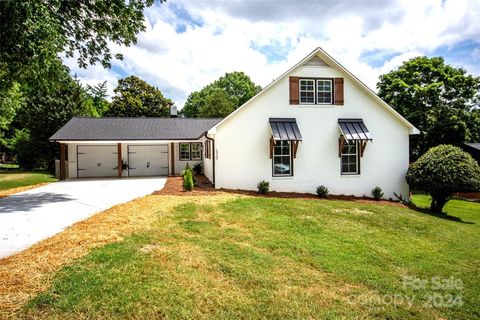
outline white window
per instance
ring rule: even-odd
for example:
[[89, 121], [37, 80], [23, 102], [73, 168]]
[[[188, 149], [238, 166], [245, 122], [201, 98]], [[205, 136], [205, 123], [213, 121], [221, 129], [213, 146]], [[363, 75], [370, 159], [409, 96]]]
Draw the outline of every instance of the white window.
[[273, 164], [273, 176], [292, 176], [293, 174], [292, 162], [291, 147], [291, 141], [276, 141], [274, 146], [273, 159], [272, 158]]
[[180, 142], [179, 147], [180, 160], [190, 160], [190, 153], [191, 155], [190, 148], [190, 143], [181, 143]]
[[192, 143], [191, 146], [191, 160], [201, 160], [202, 158], [202, 143]]
[[332, 104], [332, 81], [330, 80], [317, 80], [317, 103], [320, 104]]
[[315, 104], [315, 80], [311, 79], [301, 79], [300, 82], [300, 103], [303, 104]]
[[350, 143], [346, 143], [343, 147], [341, 155], [341, 174], [346, 175], [352, 175], [359, 174], [359, 164], [358, 149], [358, 145], [355, 141]]

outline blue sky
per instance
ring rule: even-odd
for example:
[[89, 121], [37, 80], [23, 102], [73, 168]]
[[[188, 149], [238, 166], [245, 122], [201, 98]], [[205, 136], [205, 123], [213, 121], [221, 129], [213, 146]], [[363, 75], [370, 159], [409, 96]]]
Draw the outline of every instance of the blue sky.
[[107, 81], [111, 94], [118, 79], [132, 74], [139, 76], [158, 88], [181, 108], [190, 93], [200, 89], [228, 71], [245, 71], [258, 85], [265, 86], [317, 47], [321, 47], [374, 90], [379, 76], [393, 69], [409, 58], [421, 55], [432, 56], [443, 56], [448, 64], [464, 68], [473, 75], [480, 77], [480, 0], [354, 0], [348, 1], [280, 0], [170, 0], [166, 3], [157, 3], [145, 12], [146, 31], [138, 35], [138, 44], [127, 48], [110, 44], [113, 51], [124, 54], [124, 61], [114, 61], [111, 69], [104, 69], [98, 65], [83, 69], [78, 68], [72, 58], [65, 61], [83, 83], [94, 84]]

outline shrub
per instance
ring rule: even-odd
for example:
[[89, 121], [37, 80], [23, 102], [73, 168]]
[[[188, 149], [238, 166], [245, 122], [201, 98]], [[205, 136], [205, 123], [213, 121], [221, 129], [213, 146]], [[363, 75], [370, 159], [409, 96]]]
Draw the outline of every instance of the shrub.
[[432, 200], [430, 210], [437, 213], [441, 213], [444, 206], [455, 192], [464, 192], [480, 190], [480, 167], [476, 161], [467, 153], [458, 148], [451, 145], [440, 145], [430, 149], [415, 162], [411, 164], [406, 177], [407, 181], [411, 188], [420, 189], [431, 195]]
[[203, 166], [201, 162], [200, 163], [196, 163], [193, 167], [193, 172], [198, 175], [202, 174], [203, 172]]
[[194, 186], [193, 175], [191, 170], [185, 170], [185, 172], [183, 178], [183, 187], [185, 191], [192, 191]]
[[316, 190], [318, 196], [322, 198], [326, 198], [329, 193], [329, 192], [328, 188], [322, 185], [320, 186], [318, 186]]
[[267, 194], [269, 190], [269, 182], [263, 180], [257, 184], [258, 192], [261, 194]]
[[384, 194], [382, 191], [382, 189], [380, 187], [376, 186], [371, 192], [372, 196], [375, 200], [379, 200], [383, 198]]
[[192, 171], [192, 169], [190, 167], [188, 161], [184, 169], [184, 170], [181, 171], [181, 176], [183, 177], [185, 175], [186, 171]]

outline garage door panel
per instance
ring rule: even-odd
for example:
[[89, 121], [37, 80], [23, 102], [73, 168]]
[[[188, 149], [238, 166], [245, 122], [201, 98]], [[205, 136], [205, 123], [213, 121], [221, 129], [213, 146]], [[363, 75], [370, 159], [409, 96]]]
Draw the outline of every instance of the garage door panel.
[[129, 159], [129, 176], [157, 176], [168, 175], [168, 145], [128, 145]]
[[117, 163], [118, 159], [117, 154], [117, 146], [85, 146], [79, 145], [77, 148], [77, 161], [78, 177], [108, 177], [117, 176]]

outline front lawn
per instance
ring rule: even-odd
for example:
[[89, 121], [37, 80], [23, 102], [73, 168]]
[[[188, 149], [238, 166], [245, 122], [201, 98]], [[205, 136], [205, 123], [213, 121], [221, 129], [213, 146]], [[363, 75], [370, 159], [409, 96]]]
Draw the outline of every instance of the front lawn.
[[[480, 204], [456, 200], [450, 202], [445, 209], [449, 214], [461, 218], [462, 222], [447, 220], [402, 207], [349, 201], [284, 199], [253, 197], [227, 198], [222, 202], [204, 202], [208, 196], [182, 197], [173, 209], [162, 210], [162, 202], [169, 201], [166, 196], [149, 196], [142, 199], [151, 208], [159, 208], [153, 221], [148, 219], [150, 226], [121, 240], [93, 250], [89, 254], [60, 270], [55, 276], [51, 288], [26, 304], [16, 315], [37, 318], [132, 318], [147, 319], [170, 318], [323, 318], [353, 318], [428, 319], [435, 318], [470, 319], [479, 317], [480, 293]], [[415, 201], [421, 205], [428, 204], [425, 196], [416, 196]], [[456, 286], [448, 288], [437, 285], [455, 282]]]
[[38, 184], [43, 183], [57, 181], [52, 174], [48, 172], [38, 171], [7, 170], [0, 170], [0, 191], [16, 188], [29, 186]]

